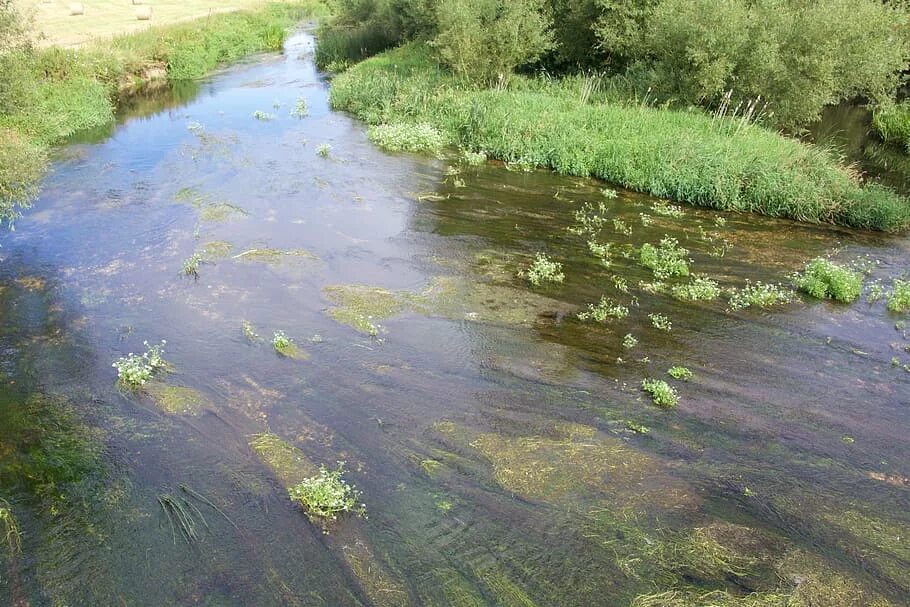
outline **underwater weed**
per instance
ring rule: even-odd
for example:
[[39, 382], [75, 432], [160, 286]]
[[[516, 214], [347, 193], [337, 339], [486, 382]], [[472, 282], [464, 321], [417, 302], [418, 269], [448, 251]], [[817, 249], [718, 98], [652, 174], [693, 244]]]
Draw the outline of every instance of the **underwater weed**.
[[592, 320], [598, 322], [604, 323], [611, 319], [621, 319], [626, 318], [629, 314], [629, 308], [603, 296], [597, 305], [592, 304], [588, 304], [588, 310], [577, 314], [578, 319], [584, 321]]
[[130, 353], [125, 357], [120, 358], [111, 365], [118, 370], [118, 380], [130, 386], [140, 386], [146, 383], [156, 371], [167, 366], [163, 358], [163, 349], [166, 341], [162, 339], [159, 345], [150, 346], [147, 341], [143, 342], [147, 350], [141, 355]]
[[614, 231], [625, 236], [631, 236], [633, 231], [631, 226], [619, 219], [613, 219], [613, 225]]
[[894, 279], [891, 290], [888, 294], [887, 308], [891, 311], [899, 313], [906, 312], [910, 312], [910, 280]]
[[648, 315], [652, 325], [656, 329], [668, 332], [672, 330], [672, 321], [665, 315], [657, 313], [652, 313]]
[[288, 348], [293, 344], [293, 341], [286, 335], [284, 331], [274, 331], [272, 343], [275, 349], [280, 351], [280, 350]]
[[323, 158], [328, 158], [331, 152], [331, 145], [327, 143], [323, 143], [318, 146], [316, 150], [317, 155]]
[[794, 282], [798, 288], [813, 297], [820, 299], [830, 298], [843, 303], [850, 303], [859, 297], [862, 291], [863, 283], [863, 278], [862, 274], [845, 266], [839, 265], [825, 258], [819, 257], [810, 261], [806, 266], [803, 272], [794, 275]]
[[732, 293], [729, 300], [727, 310], [735, 311], [751, 307], [769, 308], [775, 305], [789, 304], [793, 298], [793, 291], [778, 284], [765, 283], [758, 281], [754, 283], [748, 282], [746, 286]]
[[668, 374], [675, 379], [685, 381], [687, 381], [693, 377], [692, 371], [685, 367], [681, 366], [673, 366], [668, 370]]
[[650, 429], [646, 426], [636, 423], [628, 419], [625, 424], [627, 429], [635, 433], [640, 434], [646, 434], [650, 433]]
[[631, 349], [635, 347], [638, 343], [638, 339], [631, 334], [626, 334], [623, 338], [622, 342], [622, 346], [626, 349]]
[[21, 535], [17, 521], [12, 513], [10, 504], [5, 500], [0, 497], [0, 544], [5, 544], [11, 556], [21, 551]]
[[641, 389], [650, 395], [654, 404], [663, 408], [670, 408], [678, 405], [678, 394], [676, 390], [666, 382], [662, 380], [652, 379], [649, 378], [642, 381]]
[[241, 323], [241, 329], [242, 333], [246, 339], [252, 343], [256, 343], [260, 340], [260, 336], [256, 332], [254, 327], [250, 321], [244, 320]]
[[545, 282], [552, 282], [561, 283], [564, 279], [564, 275], [562, 272], [562, 264], [551, 260], [543, 253], [538, 252], [530, 267], [526, 270], [519, 271], [518, 276], [527, 279], [533, 286], [539, 286]]
[[354, 485], [349, 484], [343, 477], [344, 469], [344, 462], [339, 461], [336, 470], [329, 470], [324, 466], [320, 466], [318, 476], [307, 478], [288, 490], [290, 498], [302, 506], [311, 520], [336, 520], [338, 515], [345, 513], [352, 513], [362, 516], [366, 515], [365, 504], [356, 504], [361, 494]]
[[256, 120], [265, 121], [272, 121], [277, 117], [273, 114], [257, 110], [253, 115]]
[[657, 247], [649, 243], [642, 245], [640, 252], [640, 262], [644, 267], [651, 269], [657, 279], [662, 280], [676, 276], [688, 276], [689, 272], [687, 256], [688, 250], [679, 246], [678, 240], [665, 235]]
[[167, 493], [158, 496], [158, 501], [169, 522], [172, 532], [173, 543], [176, 545], [177, 530], [188, 545], [198, 540], [199, 536], [198, 530], [200, 521], [208, 529], [208, 524], [199, 509], [185, 498]]
[[609, 267], [611, 262], [610, 263], [612, 245], [611, 243], [601, 244], [595, 241], [588, 241], [587, 245], [592, 254], [599, 259], [603, 265]]
[[658, 215], [667, 217], [678, 218], [683, 216], [683, 211], [680, 206], [664, 202], [655, 202], [651, 208], [652, 212]]

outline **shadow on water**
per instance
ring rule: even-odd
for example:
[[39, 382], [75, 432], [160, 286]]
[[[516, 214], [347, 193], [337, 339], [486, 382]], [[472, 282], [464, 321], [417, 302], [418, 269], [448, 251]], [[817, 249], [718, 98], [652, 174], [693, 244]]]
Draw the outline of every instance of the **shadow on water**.
[[[728, 312], [726, 299], [684, 303], [661, 290], [638, 259], [640, 247], [671, 235], [687, 250], [693, 272], [710, 275], [722, 289], [739, 289], [750, 281], [783, 282], [809, 258], [835, 251], [839, 260], [867, 259], [870, 282], [902, 275], [910, 247], [907, 239], [686, 208], [670, 214], [654, 199], [622, 191], [608, 199], [592, 181], [379, 152], [367, 141], [362, 126], [328, 109], [326, 82], [313, 66], [311, 36], [292, 36], [284, 53], [225, 71], [180, 97], [137, 104], [112, 132], [67, 146], [35, 207], [0, 242], [0, 492], [21, 531], [21, 550], [0, 551], [0, 602], [18, 605], [607, 605], [787, 605], [905, 605], [910, 570], [907, 432], [910, 375], [891, 359], [910, 365], [907, 334], [880, 301], [843, 306], [803, 300], [768, 311]], [[367, 502], [368, 519], [344, 518], [324, 532], [287, 499], [287, 487], [341, 460]], [[118, 387], [112, 360], [165, 338], [168, 369], [139, 391]], [[563, 263], [564, 283], [534, 288], [519, 277], [539, 251]], [[680, 393], [677, 409], [654, 407], [638, 388], [644, 377], [667, 378]], [[576, 318], [604, 295], [627, 308], [628, 315], [602, 324]], [[277, 330], [296, 342], [295, 356], [281, 355], [269, 343]], [[592, 208], [600, 219], [594, 236], [571, 231]], [[184, 504], [190, 514], [176, 524], [159, 502]], [[667, 368], [683, 364], [695, 374], [689, 381], [670, 380]], [[613, 251], [608, 263], [592, 254], [588, 239]], [[198, 277], [183, 275], [183, 262], [198, 254]], [[672, 320], [669, 333], [653, 326], [649, 313]]]

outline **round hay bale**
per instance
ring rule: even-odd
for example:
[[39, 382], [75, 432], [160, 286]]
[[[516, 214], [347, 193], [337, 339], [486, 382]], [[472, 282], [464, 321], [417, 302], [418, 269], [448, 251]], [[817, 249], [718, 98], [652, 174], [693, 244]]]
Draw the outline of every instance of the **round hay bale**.
[[144, 0], [132, 0], [132, 4], [138, 6], [138, 5], [142, 5], [145, 3]]
[[138, 6], [136, 10], [136, 18], [141, 21], [149, 21], [152, 17], [152, 6]]
[[69, 6], [70, 16], [77, 16], [84, 15], [84, 5], [81, 3], [71, 3]]

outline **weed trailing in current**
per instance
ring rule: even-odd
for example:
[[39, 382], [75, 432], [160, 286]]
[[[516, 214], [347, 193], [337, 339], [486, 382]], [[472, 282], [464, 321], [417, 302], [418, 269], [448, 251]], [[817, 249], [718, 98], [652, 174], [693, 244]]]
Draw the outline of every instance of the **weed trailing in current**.
[[155, 372], [165, 367], [167, 363], [163, 358], [163, 352], [166, 341], [162, 339], [159, 345], [150, 346], [147, 341], [143, 342], [147, 350], [141, 355], [130, 353], [114, 362], [112, 366], [117, 369], [119, 381], [132, 387], [144, 385], [152, 376]]
[[688, 250], [679, 246], [678, 240], [665, 235], [657, 247], [649, 243], [642, 245], [640, 252], [640, 263], [645, 267], [651, 269], [657, 279], [662, 280], [676, 276], [688, 276], [689, 272], [687, 255]]
[[662, 380], [652, 379], [645, 379], [642, 383], [642, 390], [650, 395], [654, 404], [663, 408], [670, 408], [678, 405], [678, 394], [676, 390], [666, 382]]
[[887, 296], [887, 306], [888, 310], [899, 313], [906, 312], [910, 312], [910, 280], [894, 279], [892, 287]]
[[288, 490], [290, 498], [302, 506], [311, 520], [322, 523], [328, 520], [336, 520], [339, 515], [346, 513], [351, 513], [361, 516], [366, 516], [366, 509], [364, 504], [357, 504], [361, 494], [354, 485], [350, 484], [343, 478], [344, 468], [344, 462], [338, 462], [338, 467], [334, 470], [329, 470], [324, 466], [320, 466], [319, 474], [314, 477], [307, 478]]
[[693, 372], [686, 367], [680, 366], [673, 366], [668, 370], [668, 374], [675, 379], [685, 381], [687, 381], [693, 377]]
[[802, 273], [794, 275], [794, 282], [798, 288], [813, 297], [821, 299], [829, 298], [844, 303], [851, 303], [860, 296], [863, 286], [863, 277], [861, 273], [844, 266], [837, 264], [826, 258], [819, 257], [810, 261]]
[[578, 313], [577, 318], [583, 321], [591, 320], [603, 323], [611, 319], [621, 319], [626, 318], [629, 314], [629, 310], [627, 307], [617, 303], [610, 299], [602, 297], [598, 304], [588, 304], [588, 310]]
[[558, 262], [550, 260], [545, 254], [538, 252], [530, 267], [526, 270], [519, 271], [518, 276], [527, 279], [532, 285], [539, 286], [544, 283], [551, 282], [561, 283], [564, 279], [564, 275], [562, 271], [562, 264]]
[[710, 301], [716, 299], [720, 294], [720, 290], [717, 282], [706, 276], [695, 276], [688, 284], [676, 285], [671, 288], [671, 294], [676, 298], [685, 301]]
[[733, 292], [730, 297], [728, 304], [728, 311], [736, 311], [751, 307], [768, 308], [777, 305], [790, 303], [793, 298], [793, 291], [778, 284], [765, 283], [758, 281], [754, 283], [749, 282], [742, 288]]

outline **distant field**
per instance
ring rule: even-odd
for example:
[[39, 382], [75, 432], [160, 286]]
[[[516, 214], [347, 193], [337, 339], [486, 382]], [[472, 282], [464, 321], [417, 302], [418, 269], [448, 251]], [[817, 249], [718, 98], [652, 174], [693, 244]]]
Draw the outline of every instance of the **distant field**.
[[70, 5], [79, 0], [15, 0], [28, 12], [34, 16], [34, 28], [44, 35], [41, 45], [59, 44], [65, 46], [77, 46], [91, 40], [143, 30], [153, 26], [203, 17], [211, 13], [233, 11], [267, 4], [264, 0], [142, 0], [144, 4], [152, 7], [153, 15], [150, 21], [139, 21], [136, 16], [137, 6], [133, 5], [131, 0], [81, 0], [85, 14], [78, 16], [70, 16]]

